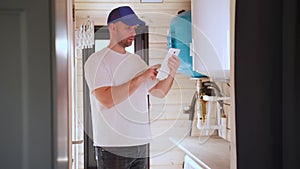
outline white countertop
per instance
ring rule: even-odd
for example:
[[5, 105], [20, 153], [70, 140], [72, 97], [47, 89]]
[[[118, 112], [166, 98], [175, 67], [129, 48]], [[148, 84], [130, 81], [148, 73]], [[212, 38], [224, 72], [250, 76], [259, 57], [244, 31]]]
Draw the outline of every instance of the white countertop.
[[230, 142], [220, 137], [216, 136], [211, 136], [209, 137], [194, 137], [176, 138], [173, 137], [169, 139], [175, 144], [195, 161], [201, 165], [201, 167], [215, 169], [229, 169], [230, 167]]

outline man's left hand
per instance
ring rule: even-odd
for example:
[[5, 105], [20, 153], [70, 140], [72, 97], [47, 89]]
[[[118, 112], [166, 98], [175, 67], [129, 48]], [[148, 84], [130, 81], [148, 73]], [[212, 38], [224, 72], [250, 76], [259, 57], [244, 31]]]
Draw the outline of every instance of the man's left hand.
[[170, 74], [173, 78], [174, 77], [178, 68], [180, 64], [180, 60], [178, 56], [174, 55], [171, 55], [173, 56], [169, 58], [168, 62], [168, 66], [170, 69]]

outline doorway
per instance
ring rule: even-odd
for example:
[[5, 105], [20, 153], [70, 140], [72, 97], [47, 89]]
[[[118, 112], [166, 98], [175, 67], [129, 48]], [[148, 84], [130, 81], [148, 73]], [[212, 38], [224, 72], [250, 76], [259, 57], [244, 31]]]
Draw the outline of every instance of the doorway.
[[[187, 115], [182, 113], [183, 107], [189, 105], [192, 97], [195, 92], [195, 82], [188, 77], [183, 75], [176, 75], [176, 83], [168, 98], [160, 100], [155, 98], [150, 98], [153, 104], [150, 119], [153, 121], [151, 130], [155, 132], [156, 142], [151, 145], [153, 151], [151, 161], [150, 159], [151, 168], [166, 168], [171, 166], [173, 168], [182, 168], [183, 155], [185, 153], [177, 149], [170, 149], [175, 145], [168, 139], [172, 136], [180, 134], [180, 137], [186, 133], [190, 125]], [[182, 9], [191, 10], [191, 1], [178, 2], [174, 3], [175, 0], [171, 0], [163, 3], [145, 3], [133, 2], [128, 4], [133, 6], [138, 15], [148, 24], [150, 32], [149, 35], [149, 45], [151, 49], [149, 49], [149, 65], [161, 63], [167, 51], [167, 36], [169, 32], [170, 21], [176, 16], [177, 12]], [[95, 25], [105, 25], [106, 16], [111, 9], [116, 5], [120, 5], [120, 2], [115, 1], [110, 3], [106, 1], [99, 1], [95, 7], [87, 2], [75, 2], [76, 12], [79, 15], [75, 22], [82, 22], [89, 16], [95, 20]], [[85, 161], [84, 165], [93, 167], [93, 162], [95, 159], [93, 149], [88, 148], [93, 146], [87, 141], [82, 145], [83, 149], [90, 150], [89, 155], [86, 155], [87, 159], [81, 161]], [[97, 42], [93, 49], [89, 49], [82, 51], [81, 55], [89, 56], [92, 53], [97, 50]], [[107, 41], [109, 37], [104, 37], [105, 33], [104, 32], [100, 43], [102, 47]], [[91, 123], [84, 123], [90, 125], [84, 127], [84, 132], [91, 133], [91, 130], [87, 131], [87, 129], [91, 129]], [[82, 58], [80, 65], [77, 66], [82, 68], [84, 60]], [[88, 140], [92, 136], [89, 134], [84, 139]], [[105, 31], [105, 27], [101, 27], [99, 31]], [[81, 93], [83, 95], [84, 86], [83, 85]], [[89, 112], [87, 106], [82, 112], [86, 110]], [[81, 119], [83, 120], [87, 119], [91, 117], [86, 117]], [[143, 53], [139, 55], [143, 58]], [[84, 74], [81, 70], [80, 75]], [[82, 78], [80, 82], [84, 82]]]

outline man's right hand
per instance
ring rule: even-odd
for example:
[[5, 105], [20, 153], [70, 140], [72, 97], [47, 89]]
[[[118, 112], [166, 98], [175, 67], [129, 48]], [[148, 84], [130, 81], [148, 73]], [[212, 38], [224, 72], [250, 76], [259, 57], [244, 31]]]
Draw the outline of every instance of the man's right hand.
[[148, 68], [141, 76], [146, 80], [150, 79], [155, 80], [158, 72], [158, 70], [161, 66], [161, 64], [157, 64], [155, 65], [154, 65]]

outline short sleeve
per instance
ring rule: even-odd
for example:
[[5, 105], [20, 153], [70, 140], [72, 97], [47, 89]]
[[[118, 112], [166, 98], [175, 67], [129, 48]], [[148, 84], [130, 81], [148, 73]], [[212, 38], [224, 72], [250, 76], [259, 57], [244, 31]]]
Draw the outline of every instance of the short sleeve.
[[100, 61], [99, 63], [99, 61], [85, 66], [85, 76], [89, 86], [90, 91], [92, 91], [98, 88], [106, 86], [111, 86], [113, 85], [113, 81], [111, 77], [111, 73], [106, 65], [104, 60]]
[[101, 65], [100, 63], [96, 70], [94, 78], [92, 81], [93, 83], [93, 87], [94, 85], [93, 90], [94, 90], [101, 87], [108, 86], [113, 86], [113, 82], [112, 78], [111, 73], [108, 68], [107, 65], [106, 65], [102, 63]]

